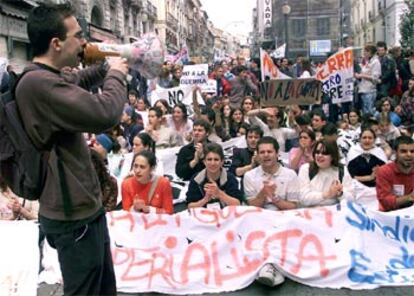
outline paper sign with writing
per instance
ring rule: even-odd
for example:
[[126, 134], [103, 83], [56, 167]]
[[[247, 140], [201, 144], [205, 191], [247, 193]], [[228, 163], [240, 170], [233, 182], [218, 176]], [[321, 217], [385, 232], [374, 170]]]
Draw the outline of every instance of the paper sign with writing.
[[194, 65], [188, 65], [184, 66], [182, 73], [182, 76], [180, 80], [180, 84], [183, 85], [202, 85], [207, 83], [208, 77], [208, 64], [198, 64]]
[[341, 51], [340, 51], [329, 57], [323, 65], [317, 71], [316, 78], [322, 82], [323, 92], [329, 96], [332, 103], [338, 103], [349, 102], [353, 100], [354, 86], [353, 52], [352, 48], [347, 48]]
[[[179, 101], [187, 106], [192, 106], [193, 86], [189, 85], [182, 85], [177, 87], [171, 88], [164, 88], [158, 87], [153, 91], [151, 93], [151, 105], [154, 105], [157, 100], [161, 99], [165, 99], [171, 107], [175, 106]], [[197, 92], [197, 99], [200, 105], [205, 104], [200, 94]]]
[[269, 80], [261, 82], [261, 92], [260, 105], [261, 107], [280, 106], [295, 104], [306, 105], [314, 104], [320, 102], [322, 94], [321, 85], [320, 81], [313, 79], [278, 79], [276, 80]]

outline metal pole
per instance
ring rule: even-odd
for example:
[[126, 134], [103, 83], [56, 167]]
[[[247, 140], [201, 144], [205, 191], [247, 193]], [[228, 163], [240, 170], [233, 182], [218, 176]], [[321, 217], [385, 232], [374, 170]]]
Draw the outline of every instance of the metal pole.
[[288, 14], [284, 14], [285, 30], [285, 39], [286, 47], [285, 54], [286, 58], [289, 58], [289, 49], [288, 42], [289, 44], [288, 39]]

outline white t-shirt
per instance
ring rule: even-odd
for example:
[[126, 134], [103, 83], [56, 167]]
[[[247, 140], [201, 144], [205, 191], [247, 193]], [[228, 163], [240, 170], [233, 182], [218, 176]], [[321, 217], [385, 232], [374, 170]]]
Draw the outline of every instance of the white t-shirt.
[[[246, 173], [243, 180], [245, 195], [246, 193], [246, 199], [249, 200], [254, 199], [262, 188], [263, 186], [263, 181], [267, 180], [271, 180], [275, 183], [277, 187], [275, 195], [280, 198], [287, 201], [297, 202], [299, 201], [298, 182], [298, 178], [295, 172], [288, 168], [280, 166], [276, 173], [272, 175], [268, 174], [264, 172], [261, 166], [260, 166]], [[266, 209], [275, 210], [279, 210], [271, 201], [266, 201], [263, 207]]]

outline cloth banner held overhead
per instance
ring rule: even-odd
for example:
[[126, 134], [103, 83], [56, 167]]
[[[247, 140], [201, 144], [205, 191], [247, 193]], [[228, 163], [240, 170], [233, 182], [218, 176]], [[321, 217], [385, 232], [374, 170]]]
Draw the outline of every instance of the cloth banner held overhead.
[[281, 72], [273, 62], [273, 61], [269, 54], [264, 50], [260, 48], [260, 61], [262, 81], [264, 81], [268, 79], [288, 79], [292, 77], [290, 77]]
[[2, 239], [0, 246], [0, 295], [11, 295], [16, 296], [23, 295], [32, 296], [37, 296], [37, 287], [39, 268], [39, 250], [38, 246], [39, 234], [39, 226], [33, 222], [27, 221], [0, 221], [0, 235]]
[[180, 80], [180, 85], [184, 86], [185, 85], [201, 85], [199, 86], [206, 84], [208, 79], [208, 64], [198, 64], [194, 65], [188, 65], [184, 66], [182, 73], [182, 76]]
[[[192, 106], [193, 86], [191, 85], [181, 85], [173, 88], [162, 88], [158, 86], [155, 90], [151, 92], [151, 105], [153, 106], [157, 100], [161, 99], [165, 99], [171, 107], [175, 106], [179, 101], [187, 106]], [[197, 99], [200, 106], [205, 104], [199, 92], [197, 92]]]
[[313, 79], [277, 79], [275, 80], [269, 80], [261, 82], [260, 93], [261, 91], [260, 102], [260, 106], [263, 107], [280, 106], [296, 104], [305, 105], [315, 104], [320, 102], [322, 94], [321, 85], [320, 81]]
[[332, 103], [338, 103], [349, 102], [353, 100], [354, 85], [353, 48], [347, 48], [330, 56], [322, 66], [317, 71], [316, 78], [322, 82], [323, 93], [324, 93], [330, 97]]
[[287, 44], [283, 44], [272, 52], [271, 52], [270, 56], [274, 58], [281, 58], [285, 57], [286, 45]]
[[222, 210], [198, 208], [172, 215], [141, 214], [126, 212], [112, 212], [107, 214], [118, 291], [130, 293], [158, 292], [169, 294], [188, 294], [217, 293], [236, 290], [247, 286], [254, 281], [260, 268], [267, 263], [273, 263], [287, 276], [296, 281], [307, 285], [324, 288], [372, 289], [381, 286], [393, 286], [414, 285], [413, 249], [414, 245], [414, 222], [413, 207], [404, 210], [388, 213], [367, 210], [352, 202], [344, 201], [341, 205], [288, 211], [271, 211], [253, 207], [227, 207]]

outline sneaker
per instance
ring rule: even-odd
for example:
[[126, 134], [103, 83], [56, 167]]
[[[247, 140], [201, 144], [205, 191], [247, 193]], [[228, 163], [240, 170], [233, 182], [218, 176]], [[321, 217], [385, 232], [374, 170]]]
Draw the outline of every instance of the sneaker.
[[270, 287], [273, 287], [281, 284], [285, 281], [285, 277], [277, 270], [273, 264], [265, 264], [260, 270], [256, 279], [259, 282]]

